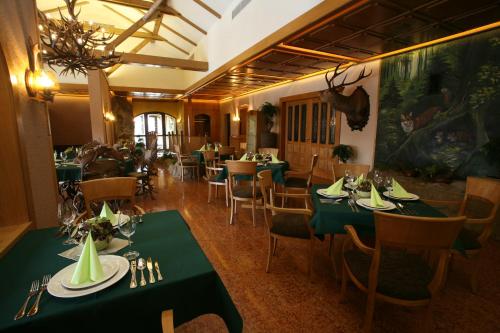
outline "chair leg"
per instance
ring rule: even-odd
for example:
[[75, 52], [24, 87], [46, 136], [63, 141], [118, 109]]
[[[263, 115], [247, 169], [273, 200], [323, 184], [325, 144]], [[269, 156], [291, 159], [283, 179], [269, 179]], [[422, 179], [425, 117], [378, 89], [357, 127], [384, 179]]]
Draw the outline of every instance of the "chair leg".
[[255, 197], [252, 201], [252, 216], [253, 226], [256, 227], [255, 214], [256, 216], [256, 204]]
[[433, 302], [432, 299], [428, 305], [427, 305], [426, 309], [425, 316], [423, 324], [423, 332], [432, 332], [432, 328], [433, 324], [432, 319], [432, 306]]
[[273, 243], [275, 242], [276, 238], [273, 238], [270, 233], [269, 238], [269, 245], [267, 262], [266, 269], [266, 273], [269, 273], [272, 256], [273, 251], [274, 253], [274, 248]]
[[346, 294], [348, 275], [346, 269], [344, 265], [342, 265], [342, 279], [340, 297], [340, 302], [343, 303], [346, 301]]
[[181, 182], [185, 181], [184, 180], [184, 169], [185, 168], [181, 167]]
[[363, 331], [367, 333], [371, 331], [373, 320], [374, 311], [375, 303], [375, 290], [371, 291], [369, 291], [366, 309], [364, 324]]
[[274, 238], [273, 252], [272, 253], [273, 256], [276, 255], [276, 251], [278, 243], [278, 238]]
[[230, 218], [230, 225], [234, 224], [233, 223], [233, 219], [236, 208], [235, 206], [235, 202], [232, 197], [231, 199], [231, 203]]
[[225, 193], [226, 207], [230, 206], [228, 204], [228, 196], [229, 198], [228, 190], [228, 186], [226, 183], [225, 188]]
[[235, 202], [234, 210], [235, 215], [237, 212], [237, 203], [235, 199], [234, 204]]
[[210, 203], [211, 199], [211, 189], [212, 187], [210, 183], [208, 183], [208, 203]]

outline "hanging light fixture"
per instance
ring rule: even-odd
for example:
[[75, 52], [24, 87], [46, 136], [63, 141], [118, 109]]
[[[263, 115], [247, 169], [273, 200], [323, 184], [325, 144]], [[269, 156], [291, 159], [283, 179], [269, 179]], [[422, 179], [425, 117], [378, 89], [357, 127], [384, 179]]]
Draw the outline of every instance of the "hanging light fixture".
[[53, 66], [60, 66], [64, 68], [61, 72], [62, 75], [81, 73], [86, 76], [89, 70], [104, 69], [113, 66], [119, 62], [120, 57], [114, 54], [114, 50], [108, 51], [99, 50], [104, 48], [114, 35], [106, 32], [98, 26], [91, 24], [88, 30], [84, 30], [84, 24], [78, 21], [78, 16], [81, 12], [75, 13], [75, 7], [77, 0], [63, 0], [65, 1], [69, 17], [64, 16], [59, 8], [60, 20], [53, 19], [39, 11], [40, 23], [38, 27], [40, 31], [42, 46], [43, 46], [42, 57], [49, 67], [53, 69]]

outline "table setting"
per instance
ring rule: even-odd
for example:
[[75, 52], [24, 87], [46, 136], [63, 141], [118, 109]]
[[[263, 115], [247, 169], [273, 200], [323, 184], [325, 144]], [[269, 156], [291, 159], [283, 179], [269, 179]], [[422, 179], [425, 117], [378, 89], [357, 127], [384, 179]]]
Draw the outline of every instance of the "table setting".
[[[174, 308], [176, 325], [206, 313], [215, 313], [223, 318], [230, 332], [242, 332], [242, 320], [222, 282], [192, 235], [187, 225], [177, 211], [149, 213], [142, 216], [142, 224], [125, 214], [118, 213], [117, 230], [129, 240], [121, 239], [128, 245], [111, 254], [101, 254], [98, 248], [98, 234], [89, 229], [85, 238], [77, 241], [81, 250], [79, 255], [71, 259], [58, 255], [68, 249], [60, 238], [55, 238], [56, 228], [29, 231], [0, 261], [1, 272], [16, 271], [16, 278], [12, 279], [8, 273], [0, 276], [1, 307], [4, 311], [0, 314], [0, 332], [14, 332], [30, 330], [47, 331], [65, 330], [77, 323], [79, 330], [95, 329], [95, 323], [99, 323], [99, 330], [136, 329], [151, 331], [159, 330], [161, 311]], [[123, 315], [123, 309], [136, 315], [134, 322], [115, 320]], [[131, 250], [131, 245], [135, 254], [132, 258], [127, 255]], [[110, 224], [109, 219], [102, 220]]]

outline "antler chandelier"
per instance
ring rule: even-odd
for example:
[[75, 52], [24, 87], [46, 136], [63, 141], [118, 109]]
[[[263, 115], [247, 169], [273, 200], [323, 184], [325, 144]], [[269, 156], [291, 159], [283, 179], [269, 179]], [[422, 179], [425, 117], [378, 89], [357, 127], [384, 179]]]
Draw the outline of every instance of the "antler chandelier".
[[88, 30], [84, 30], [84, 24], [78, 21], [79, 12], [75, 14], [75, 5], [78, 0], [64, 0], [68, 11], [69, 17], [65, 17], [59, 8], [60, 20], [48, 18], [44, 13], [39, 12], [41, 23], [39, 26], [43, 47], [42, 58], [52, 70], [54, 65], [63, 67], [61, 74], [66, 75], [71, 72], [74, 76], [79, 73], [87, 75], [88, 70], [102, 69], [110, 67], [118, 63], [121, 57], [115, 55], [114, 50], [108, 51], [103, 51], [108, 42], [113, 38], [114, 34], [107, 33], [98, 26], [94, 27], [91, 25]]

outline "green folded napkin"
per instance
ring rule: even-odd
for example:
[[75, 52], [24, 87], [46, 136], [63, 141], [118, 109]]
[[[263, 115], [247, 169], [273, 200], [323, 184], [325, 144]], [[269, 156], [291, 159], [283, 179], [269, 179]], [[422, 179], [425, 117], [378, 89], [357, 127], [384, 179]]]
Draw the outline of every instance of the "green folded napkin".
[[340, 195], [341, 193], [344, 178], [343, 177], [329, 187], [327, 188], [326, 193], [328, 195]]
[[397, 198], [410, 198], [413, 196], [405, 190], [393, 177], [392, 182], [392, 190], [390, 191], [390, 195]]
[[271, 154], [271, 159], [272, 157], [271, 163], [280, 163], [281, 161], [273, 154]]
[[113, 226], [117, 225], [118, 221], [117, 222], [117, 218], [109, 206], [105, 200], [101, 211], [100, 216], [101, 217], [108, 219]]
[[359, 185], [357, 186], [361, 185], [362, 181], [363, 183], [364, 178], [364, 174], [362, 173], [356, 180], [356, 185]]
[[218, 145], [215, 145], [214, 151], [217, 152], [218, 152]]
[[206, 151], [206, 148], [204, 144], [199, 150], [200, 151]]
[[83, 249], [71, 279], [71, 284], [77, 285], [88, 282], [93, 282], [98, 281], [104, 277], [104, 273], [96, 250], [95, 245], [90, 232], [89, 232]]
[[247, 154], [245, 153], [240, 159], [240, 161], [245, 161], [247, 158]]
[[386, 206], [385, 205], [383, 201], [375, 187], [374, 188], [373, 183], [371, 187], [371, 192], [370, 205], [373, 207], [377, 207], [381, 208]]

